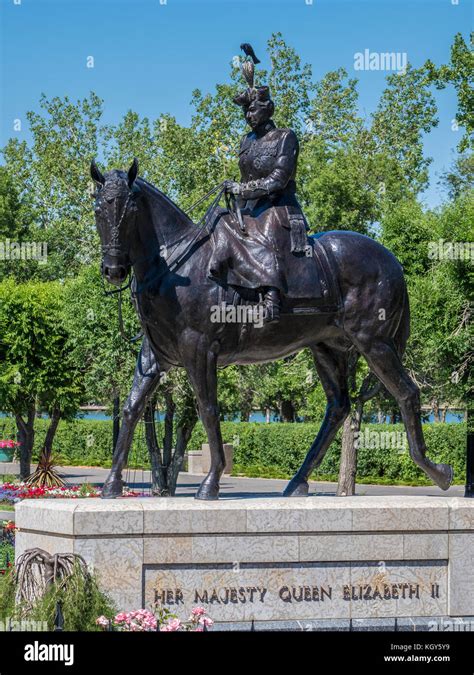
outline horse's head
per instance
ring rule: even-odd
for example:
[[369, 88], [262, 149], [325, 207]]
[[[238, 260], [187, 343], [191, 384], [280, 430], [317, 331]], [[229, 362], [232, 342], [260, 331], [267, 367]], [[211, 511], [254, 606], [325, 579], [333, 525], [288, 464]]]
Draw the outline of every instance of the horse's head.
[[102, 246], [102, 273], [107, 281], [115, 285], [120, 285], [127, 277], [130, 271], [132, 263], [130, 256], [130, 251], [137, 211], [136, 199], [140, 191], [135, 182], [138, 171], [138, 163], [135, 158], [128, 172], [114, 170], [103, 175], [98, 168], [94, 160], [91, 164], [91, 176], [97, 186], [95, 206], [96, 223]]

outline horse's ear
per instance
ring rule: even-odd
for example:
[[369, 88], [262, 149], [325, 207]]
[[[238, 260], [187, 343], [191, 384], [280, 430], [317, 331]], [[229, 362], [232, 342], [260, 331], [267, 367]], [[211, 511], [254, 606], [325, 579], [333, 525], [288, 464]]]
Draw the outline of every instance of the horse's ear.
[[91, 162], [90, 169], [90, 173], [93, 180], [97, 183], [103, 186], [105, 182], [105, 178], [98, 168], [96, 163], [94, 159]]
[[137, 177], [138, 173], [138, 161], [135, 157], [127, 175], [129, 188], [132, 188], [132, 186]]

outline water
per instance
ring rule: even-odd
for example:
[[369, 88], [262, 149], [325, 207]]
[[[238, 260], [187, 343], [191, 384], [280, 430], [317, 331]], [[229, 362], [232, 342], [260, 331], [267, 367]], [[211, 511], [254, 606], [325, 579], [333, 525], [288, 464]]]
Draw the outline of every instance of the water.
[[[104, 421], [111, 420], [112, 416], [101, 410], [90, 410], [86, 411], [81, 411], [76, 417], [79, 419], [84, 419], [94, 421]], [[446, 423], [458, 423], [463, 421], [463, 412], [459, 411], [449, 411], [446, 416]], [[249, 421], [262, 423], [266, 423], [266, 416], [264, 412], [260, 411], [254, 411], [250, 416]], [[431, 414], [422, 417], [424, 423], [434, 423], [434, 415]], [[162, 422], [165, 416], [163, 412], [156, 412], [155, 416], [156, 422]], [[225, 416], [225, 421], [240, 421], [239, 415], [233, 417]], [[270, 420], [272, 423], [280, 421], [278, 415], [272, 414]], [[0, 411], [0, 417], [6, 417], [11, 416]], [[370, 421], [377, 424], [377, 419], [375, 415]], [[388, 415], [383, 422], [388, 424], [390, 421]], [[44, 419], [48, 417], [45, 413], [40, 416]]]
[[[112, 417], [103, 411], [83, 411], [76, 417], [83, 419], [98, 421], [112, 420]], [[257, 411], [250, 415], [249, 422], [259, 422], [263, 423], [266, 422], [265, 412]], [[155, 417], [156, 421], [163, 421], [165, 414], [162, 412], [156, 412]], [[225, 416], [225, 421], [239, 421], [239, 417], [238, 415], [234, 417]], [[271, 422], [278, 422], [278, 416], [274, 414], [271, 417]]]

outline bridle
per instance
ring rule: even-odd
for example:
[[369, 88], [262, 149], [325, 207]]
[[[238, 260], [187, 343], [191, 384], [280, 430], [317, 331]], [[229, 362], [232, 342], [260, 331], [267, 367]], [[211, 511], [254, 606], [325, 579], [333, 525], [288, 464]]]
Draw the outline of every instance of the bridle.
[[[225, 192], [225, 181], [212, 189], [187, 209], [189, 213], [213, 194], [215, 196], [207, 213], [203, 215], [196, 225], [196, 233], [181, 251], [167, 260], [167, 271], [174, 271], [178, 268], [195, 243], [202, 231], [207, 230], [209, 234], [212, 234], [207, 224], [206, 214], [214, 209]], [[117, 255], [125, 255], [125, 252], [121, 249], [119, 240], [120, 228], [127, 212], [129, 205], [133, 200], [133, 187], [128, 194], [118, 218], [111, 221], [108, 209], [105, 209], [105, 217], [110, 229], [110, 243], [101, 246], [102, 255], [108, 254]], [[108, 296], [118, 294], [118, 312], [119, 330], [123, 339], [132, 344], [144, 336], [142, 332], [131, 338], [127, 337], [124, 330], [122, 307], [122, 293], [132, 287], [134, 276], [130, 267], [126, 279], [126, 284], [108, 291], [105, 285], [102, 262], [102, 279], [104, 295]], [[137, 296], [137, 291], [131, 290], [132, 297]], [[101, 203], [100, 199], [96, 208], [96, 214]], [[135, 217], [139, 207], [134, 206]], [[173, 253], [177, 246], [181, 242], [176, 242]], [[116, 200], [113, 207], [115, 211]], [[100, 209], [101, 214], [104, 210]]]
[[[115, 218], [113, 222], [111, 221], [108, 209], [105, 210], [105, 218], [110, 229], [110, 243], [101, 246], [102, 256], [107, 254], [116, 256], [125, 255], [125, 252], [121, 249], [119, 241], [120, 229], [128, 209], [129, 205], [132, 201], [133, 190], [130, 190], [124, 203], [118, 219]], [[113, 295], [126, 290], [131, 286], [132, 280], [131, 268], [126, 275], [127, 284], [111, 290], [107, 290], [103, 282], [103, 290], [105, 295]], [[136, 218], [137, 207], [135, 206], [133, 210]], [[115, 211], [117, 200], [114, 203], [114, 211]], [[103, 262], [102, 264], [102, 280], [103, 281]], [[102, 215], [104, 210], [100, 209]], [[99, 200], [98, 206], [101, 206]]]

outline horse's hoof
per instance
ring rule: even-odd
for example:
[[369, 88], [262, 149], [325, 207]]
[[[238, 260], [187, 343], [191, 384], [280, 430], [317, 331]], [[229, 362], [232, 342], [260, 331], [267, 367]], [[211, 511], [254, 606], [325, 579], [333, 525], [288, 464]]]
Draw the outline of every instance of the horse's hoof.
[[293, 478], [288, 485], [284, 491], [283, 494], [284, 497], [295, 497], [308, 496], [309, 489], [309, 485], [307, 481]]
[[101, 499], [114, 499], [122, 496], [123, 490], [123, 480], [115, 479], [104, 483], [101, 493]]
[[204, 481], [201, 485], [196, 494], [195, 499], [208, 501], [213, 500], [218, 500], [219, 494], [219, 484], [214, 482], [210, 482]]
[[436, 470], [435, 481], [438, 486], [444, 491], [448, 490], [452, 483], [454, 477], [454, 473], [453, 469], [450, 465], [444, 464], [436, 464]]

